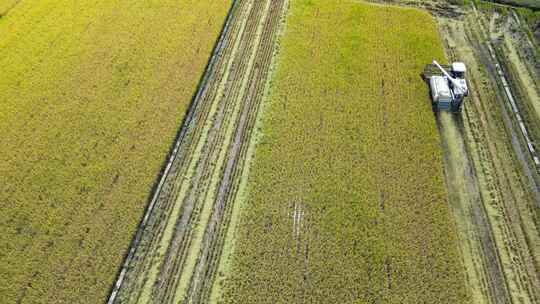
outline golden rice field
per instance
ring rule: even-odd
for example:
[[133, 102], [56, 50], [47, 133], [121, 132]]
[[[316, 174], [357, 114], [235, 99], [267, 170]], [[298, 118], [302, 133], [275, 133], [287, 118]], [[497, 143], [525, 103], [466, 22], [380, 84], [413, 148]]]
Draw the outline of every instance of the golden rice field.
[[230, 257], [230, 271], [221, 282], [224, 303], [469, 303], [453, 219], [449, 210], [443, 175], [442, 152], [426, 86], [420, 79], [419, 71], [433, 59], [445, 61], [435, 22], [426, 12], [410, 9], [369, 5], [350, 0], [292, 0], [281, 43], [269, 96], [264, 105], [254, 157], [250, 168], [236, 235], [235, 246]]
[[0, 11], [18, 2], [0, 21], [0, 154], [0, 287], [0, 303], [102, 303], [107, 296], [165, 158], [202, 75], [231, 4], [230, 0], [214, 1], [204, 0], [122, 1], [118, 0], [74, 1], [61, 0], [23, 1], [0, 1]]

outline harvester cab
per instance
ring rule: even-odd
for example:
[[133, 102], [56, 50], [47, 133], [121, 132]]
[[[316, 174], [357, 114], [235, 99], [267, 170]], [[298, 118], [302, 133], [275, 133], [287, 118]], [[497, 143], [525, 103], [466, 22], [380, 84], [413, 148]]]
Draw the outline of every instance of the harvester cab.
[[440, 65], [434, 59], [433, 64], [427, 65], [423, 74], [424, 79], [427, 81], [430, 87], [433, 107], [435, 111], [448, 111], [456, 113], [461, 112], [464, 98], [468, 96], [469, 91], [465, 77], [466, 67], [464, 63], [460, 62], [455, 62], [448, 66], [444, 67]]

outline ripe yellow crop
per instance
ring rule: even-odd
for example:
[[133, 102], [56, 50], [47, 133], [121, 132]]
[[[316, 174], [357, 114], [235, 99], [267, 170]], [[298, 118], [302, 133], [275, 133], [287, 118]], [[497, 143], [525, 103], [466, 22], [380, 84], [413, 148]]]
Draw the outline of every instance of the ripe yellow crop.
[[21, 1], [0, 20], [0, 243], [0, 303], [103, 303], [107, 296], [146, 204], [152, 186], [155, 181], [207, 63], [232, 1], [189, 0], [137, 1], [104, 0], [90, 1], [45, 0], [41, 1]]
[[0, 0], [0, 18], [1, 18], [9, 13], [9, 11], [13, 9], [21, 0]]
[[448, 206], [443, 177], [442, 155], [427, 88], [420, 76], [425, 64], [444, 57], [434, 21], [425, 11], [363, 4], [357, 1], [292, 0], [270, 93], [262, 112], [261, 130], [250, 172], [231, 263], [231, 272], [224, 281], [224, 303], [466, 303], [468, 299], [454, 225]]

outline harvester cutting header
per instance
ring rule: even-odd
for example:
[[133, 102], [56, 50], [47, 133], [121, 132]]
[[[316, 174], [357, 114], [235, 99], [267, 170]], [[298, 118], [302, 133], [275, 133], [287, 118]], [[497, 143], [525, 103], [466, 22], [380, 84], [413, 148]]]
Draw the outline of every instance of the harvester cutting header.
[[428, 83], [430, 88], [433, 106], [435, 111], [450, 111], [456, 113], [461, 111], [463, 102], [465, 97], [468, 96], [469, 90], [465, 78], [466, 67], [464, 63], [460, 62], [453, 62], [451, 66], [443, 67], [434, 60], [433, 64], [427, 65], [424, 71], [423, 76]]

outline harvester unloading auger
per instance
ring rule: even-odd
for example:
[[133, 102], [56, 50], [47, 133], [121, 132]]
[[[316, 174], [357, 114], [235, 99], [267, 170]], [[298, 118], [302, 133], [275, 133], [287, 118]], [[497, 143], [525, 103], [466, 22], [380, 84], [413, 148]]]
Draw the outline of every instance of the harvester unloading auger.
[[469, 90], [465, 78], [466, 67], [464, 63], [460, 62], [453, 62], [451, 66], [446, 66], [446, 69], [440, 65], [434, 59], [433, 64], [427, 65], [424, 71], [423, 76], [428, 83], [430, 88], [433, 106], [435, 111], [450, 111], [456, 113], [461, 111], [463, 102], [465, 97], [468, 96]]

